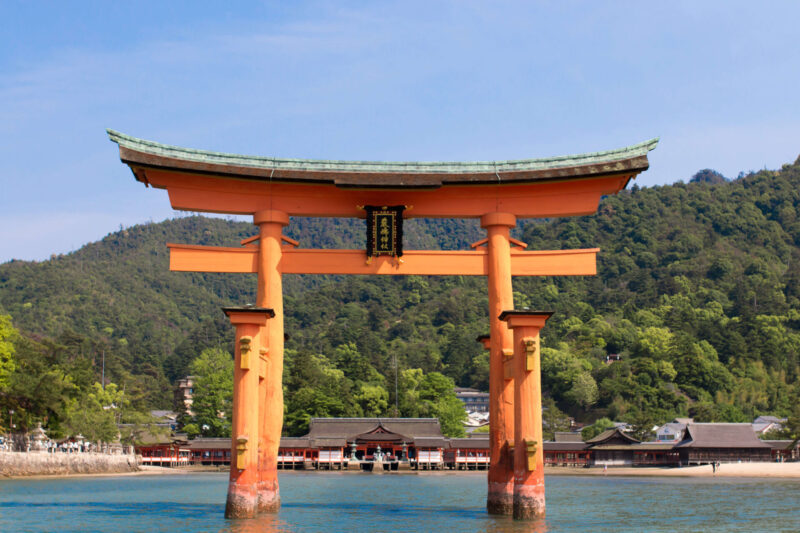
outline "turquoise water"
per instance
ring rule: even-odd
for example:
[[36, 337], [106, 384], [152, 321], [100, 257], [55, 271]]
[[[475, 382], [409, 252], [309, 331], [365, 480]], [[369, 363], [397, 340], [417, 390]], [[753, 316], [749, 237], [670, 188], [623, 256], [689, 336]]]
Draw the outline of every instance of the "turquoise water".
[[386, 475], [326, 473], [286, 473], [281, 475], [283, 506], [279, 514], [253, 520], [228, 521], [223, 518], [227, 474], [206, 474], [1, 481], [0, 486], [0, 531], [117, 531], [310, 532], [495, 532], [520, 531], [552, 532], [567, 531], [743, 531], [800, 531], [800, 481], [770, 481], [755, 479], [676, 479], [551, 476], [547, 478], [547, 519], [534, 525], [486, 515], [483, 508], [486, 488], [485, 474]]

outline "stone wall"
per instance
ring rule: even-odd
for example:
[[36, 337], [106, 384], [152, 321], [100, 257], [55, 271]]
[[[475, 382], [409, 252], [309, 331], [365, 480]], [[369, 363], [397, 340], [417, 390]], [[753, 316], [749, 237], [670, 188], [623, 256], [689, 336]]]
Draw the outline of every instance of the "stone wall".
[[118, 473], [139, 471], [138, 455], [117, 455], [94, 453], [4, 452], [0, 452], [0, 475], [4, 477], [15, 476], [59, 475], [82, 474]]

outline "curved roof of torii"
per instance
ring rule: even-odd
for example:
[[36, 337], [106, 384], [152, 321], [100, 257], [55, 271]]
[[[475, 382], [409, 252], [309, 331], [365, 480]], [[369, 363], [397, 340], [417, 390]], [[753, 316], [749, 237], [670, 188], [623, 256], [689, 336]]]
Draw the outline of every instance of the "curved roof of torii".
[[149, 168], [261, 181], [330, 184], [343, 188], [416, 189], [432, 189], [447, 185], [479, 185], [520, 184], [556, 180], [560, 181], [622, 175], [634, 176], [650, 167], [646, 155], [657, 146], [658, 138], [630, 146], [613, 150], [555, 157], [500, 161], [454, 162], [401, 162], [292, 159], [231, 154], [178, 147], [140, 139], [108, 129], [109, 138], [119, 145], [121, 160], [130, 166], [139, 180], [148, 183], [143, 171]]

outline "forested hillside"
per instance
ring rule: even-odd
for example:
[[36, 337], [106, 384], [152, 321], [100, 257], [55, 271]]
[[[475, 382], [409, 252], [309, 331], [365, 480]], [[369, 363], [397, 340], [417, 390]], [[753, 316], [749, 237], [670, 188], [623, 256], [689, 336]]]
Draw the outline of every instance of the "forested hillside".
[[[701, 171], [690, 183], [631, 190], [604, 199], [596, 216], [520, 223], [515, 234], [533, 249], [601, 247], [597, 277], [514, 279], [515, 305], [556, 311], [543, 332], [543, 385], [560, 409], [585, 422], [605, 415], [642, 426], [687, 413], [699, 420], [742, 421], [762, 413], [787, 414], [800, 398], [800, 160], [777, 171], [762, 171], [728, 181], [712, 171]], [[198, 217], [187, 217], [120, 230], [75, 252], [42, 262], [13, 261], [0, 266], [0, 314], [9, 314], [25, 340], [59, 355], [46, 358], [49, 371], [81, 367], [86, 383], [100, 380], [100, 357], [105, 354], [107, 378], [125, 389], [130, 401], [138, 407], [172, 407], [172, 381], [188, 372], [191, 363], [207, 347], [229, 348], [232, 335], [219, 307], [254, 302], [255, 276], [169, 273], [166, 241], [231, 246], [256, 232], [250, 224]], [[298, 434], [313, 415], [348, 416], [394, 414], [396, 370], [400, 415], [417, 416], [441, 412], [446, 406], [436, 405], [437, 392], [447, 385], [435, 371], [464, 386], [487, 387], [488, 359], [474, 338], [488, 331], [486, 284], [483, 278], [285, 276], [287, 351], [287, 431]], [[406, 221], [406, 248], [464, 249], [483, 235], [476, 221]], [[286, 232], [304, 247], [364, 247], [362, 221], [295, 219]], [[33, 419], [44, 416], [13, 384], [12, 378], [0, 378], [0, 399]]]

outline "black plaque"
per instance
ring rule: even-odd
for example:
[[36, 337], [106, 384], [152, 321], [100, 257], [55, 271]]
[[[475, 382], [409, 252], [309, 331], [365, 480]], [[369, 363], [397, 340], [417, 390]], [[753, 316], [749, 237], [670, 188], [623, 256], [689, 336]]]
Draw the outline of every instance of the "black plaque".
[[367, 225], [367, 258], [383, 255], [398, 257], [403, 256], [402, 239], [402, 217], [405, 206], [365, 206]]

